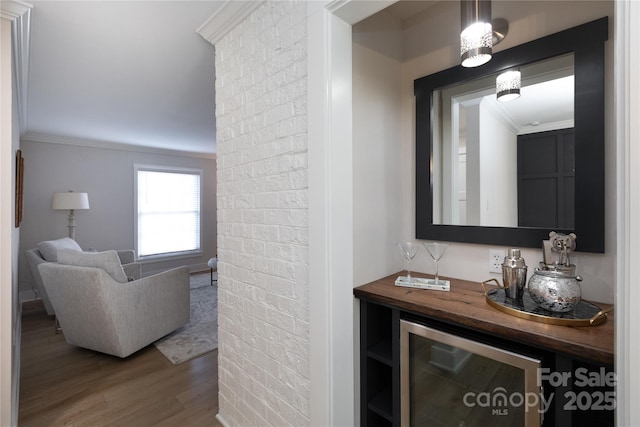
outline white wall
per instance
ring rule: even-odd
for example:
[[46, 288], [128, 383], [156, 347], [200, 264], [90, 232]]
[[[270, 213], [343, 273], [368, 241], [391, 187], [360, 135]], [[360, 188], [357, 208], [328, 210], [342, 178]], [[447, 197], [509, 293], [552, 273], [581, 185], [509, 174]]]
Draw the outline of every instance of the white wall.
[[0, 281], [11, 285], [0, 287], [0, 324], [4, 326], [0, 332], [0, 425], [10, 425], [12, 418], [12, 396], [11, 391], [13, 371], [12, 364], [14, 355], [12, 349], [13, 336], [15, 332], [12, 313], [14, 309], [13, 286], [13, 266], [12, 256], [14, 248], [13, 239], [13, 212], [12, 207], [14, 200], [12, 189], [13, 182], [13, 149], [11, 135], [12, 124], [11, 103], [12, 84], [11, 73], [11, 21], [0, 18], [0, 95], [0, 100], [2, 104], [0, 110], [0, 194], [3, 203], [0, 207]]
[[[18, 261], [20, 229], [15, 227], [16, 179], [16, 152], [20, 147], [19, 134], [20, 124], [17, 79], [14, 73], [16, 69], [22, 69], [15, 64], [16, 56], [12, 54], [12, 47], [22, 47], [24, 33], [19, 34], [26, 24], [28, 28], [28, 5], [11, 2], [4, 2], [0, 6], [0, 185], [0, 284], [0, 358], [0, 425], [4, 426], [17, 425], [19, 388], [20, 359], [21, 309], [18, 299]], [[12, 34], [12, 22], [17, 31]]]
[[640, 324], [640, 312], [637, 308], [640, 301], [640, 294], [636, 278], [640, 275], [640, 180], [640, 123], [637, 119], [640, 115], [640, 83], [636, 75], [640, 67], [640, 29], [637, 25], [640, 20], [640, 2], [617, 1], [616, 6], [616, 44], [615, 77], [616, 111], [615, 123], [617, 139], [617, 202], [618, 211], [617, 244], [618, 258], [617, 262], [616, 313], [616, 369], [618, 380], [616, 421], [619, 426], [640, 426], [640, 366], [638, 362], [640, 353], [640, 336], [637, 329]]
[[[216, 254], [216, 171], [215, 160], [210, 158], [172, 154], [157, 154], [144, 150], [91, 147], [88, 143], [84, 146], [47, 142], [39, 142], [22, 139], [22, 149], [25, 160], [25, 184], [24, 217], [21, 236], [21, 246], [23, 250], [36, 247], [38, 242], [68, 236], [68, 211], [58, 211], [51, 208], [53, 194], [70, 190], [89, 193], [90, 210], [76, 210], [76, 240], [84, 250], [134, 249], [134, 164], [195, 168], [203, 169], [202, 198], [202, 255], [157, 262], [144, 262], [143, 267], [143, 276], [180, 265], [187, 265], [193, 270], [207, 270], [206, 261]], [[31, 297], [32, 277], [25, 259], [21, 255], [20, 264], [20, 291], [23, 299]]]
[[[353, 173], [354, 235], [357, 241], [357, 248], [354, 252], [354, 285], [360, 285], [394, 273], [398, 268], [397, 258], [400, 252], [394, 245], [403, 232], [402, 211], [411, 195], [402, 192], [402, 183], [406, 172], [403, 168], [403, 161], [410, 156], [403, 151], [402, 104], [400, 80], [402, 44], [401, 21], [384, 11], [371, 18], [353, 26], [353, 74], [358, 77], [353, 79], [353, 124], [364, 124], [353, 128]], [[383, 54], [370, 48], [372, 44], [378, 48], [382, 46]]]
[[[413, 80], [459, 64], [458, 41], [459, 4], [455, 2], [439, 2], [422, 14], [413, 17], [404, 23], [404, 59], [398, 79], [400, 79], [403, 103], [403, 142], [401, 150], [411, 155], [404, 158], [402, 168], [404, 172], [402, 184], [395, 182], [395, 193], [411, 194], [405, 200], [403, 214], [404, 232], [387, 240], [400, 240], [413, 239], [415, 227], [414, 136], [414, 113]], [[499, 51], [604, 16], [610, 16], [610, 28], [613, 28], [613, 2], [537, 1], [501, 1], [493, 3], [493, 17], [505, 17], [510, 23], [509, 36], [494, 50]], [[607, 65], [605, 79], [606, 107], [605, 204], [607, 208], [605, 214], [606, 254], [577, 253], [572, 258], [584, 280], [582, 284], [583, 296], [588, 299], [605, 302], [613, 302], [614, 297], [615, 235], [615, 140], [611, 124], [614, 116], [612, 89], [613, 40], [606, 43], [606, 61]], [[484, 245], [453, 243], [440, 264], [440, 274], [478, 282], [493, 277], [488, 271], [488, 250], [494, 247]], [[368, 127], [373, 123], [392, 121], [384, 114], [374, 115], [374, 110], [362, 120], [354, 121], [354, 131]], [[354, 176], [371, 177], [376, 176], [369, 171], [384, 168], [385, 159], [378, 159], [378, 164], [367, 164], [365, 171], [362, 164], [354, 164]], [[433, 262], [424, 253], [413, 262], [415, 270], [430, 273], [434, 272]], [[532, 272], [533, 268], [542, 258], [541, 251], [536, 249], [523, 249], [523, 255]], [[354, 253], [376, 251], [370, 247], [371, 241], [359, 235], [354, 240]], [[384, 55], [386, 47], [378, 48], [372, 43], [368, 46]], [[356, 270], [365, 271], [370, 264], [357, 264]], [[395, 206], [396, 198], [386, 199], [386, 206]], [[402, 261], [398, 253], [396, 260], [397, 269], [402, 268]], [[392, 96], [387, 101], [391, 106], [396, 103], [396, 97]], [[358, 81], [360, 75], [354, 74], [354, 81]], [[354, 206], [354, 210], [363, 209], [367, 207]], [[397, 145], [389, 145], [395, 149], [399, 149]], [[382, 222], [378, 227], [385, 228]], [[388, 145], [396, 142], [386, 141]], [[387, 244], [381, 240], [378, 244]]]
[[[11, 389], [13, 405], [13, 423], [17, 423], [17, 414], [19, 394], [21, 355], [22, 310], [19, 298], [19, 253], [22, 247], [20, 244], [22, 225], [21, 223], [19, 228], [15, 228], [15, 209], [14, 212], [14, 221], [11, 239], [12, 258], [11, 273], [11, 317], [13, 328], [13, 334], [11, 343], [12, 361], [12, 368]], [[16, 85], [16, 80], [14, 79], [13, 93], [12, 98], [12, 153], [16, 153], [20, 146], [19, 133], [20, 125], [18, 107], [18, 93]], [[16, 171], [15, 157], [14, 155], [12, 169], [13, 175], [13, 184], [12, 189], [15, 188]], [[11, 206], [15, 206], [15, 191], [14, 194], [14, 199]]]
[[483, 183], [482, 176], [481, 136], [480, 105], [477, 103], [466, 107], [466, 141], [465, 145], [466, 149], [466, 208], [467, 224], [474, 225], [482, 225], [482, 213], [481, 184]]
[[228, 426], [301, 426], [310, 424], [310, 402], [309, 262], [308, 160], [307, 109], [307, 2], [266, 1], [216, 43], [216, 95], [219, 222], [218, 226], [219, 258], [219, 418]]
[[[499, 119], [491, 109], [487, 108], [484, 101], [480, 105], [480, 139], [482, 145], [481, 154], [481, 163], [480, 194], [481, 224], [485, 226], [498, 226], [517, 227], [518, 222], [517, 207], [517, 155], [517, 135], [505, 125], [503, 120]], [[512, 197], [504, 197], [505, 194], [515, 195]]]

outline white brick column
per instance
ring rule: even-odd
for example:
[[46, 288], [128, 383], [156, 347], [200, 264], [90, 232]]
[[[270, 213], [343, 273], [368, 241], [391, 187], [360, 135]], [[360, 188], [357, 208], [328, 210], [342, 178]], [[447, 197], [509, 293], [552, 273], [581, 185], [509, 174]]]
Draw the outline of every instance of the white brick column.
[[219, 293], [219, 419], [231, 426], [301, 426], [309, 424], [309, 333], [307, 143], [307, 53], [306, 2], [269, 1], [262, 4], [216, 43], [216, 76], [218, 249]]

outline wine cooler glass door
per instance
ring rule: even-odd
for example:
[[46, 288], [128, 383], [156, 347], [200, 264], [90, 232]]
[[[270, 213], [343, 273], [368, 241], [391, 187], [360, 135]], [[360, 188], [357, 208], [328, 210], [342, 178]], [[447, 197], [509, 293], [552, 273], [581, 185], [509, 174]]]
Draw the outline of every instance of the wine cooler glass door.
[[525, 427], [540, 426], [542, 413], [545, 409], [539, 376], [541, 361], [530, 357], [440, 331], [423, 325], [401, 320], [401, 426], [406, 427], [431, 426], [478, 427], [497, 426], [514, 427], [521, 426]]

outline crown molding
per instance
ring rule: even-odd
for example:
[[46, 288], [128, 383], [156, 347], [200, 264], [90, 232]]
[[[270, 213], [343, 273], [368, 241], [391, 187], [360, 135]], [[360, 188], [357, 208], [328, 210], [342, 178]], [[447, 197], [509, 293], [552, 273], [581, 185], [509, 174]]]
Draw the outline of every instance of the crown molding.
[[350, 25], [353, 25], [370, 16], [380, 11], [397, 2], [397, 0], [378, 0], [367, 2], [366, 3], [359, 0], [331, 0], [326, 6], [326, 10], [344, 21]]
[[523, 135], [527, 134], [544, 132], [570, 128], [574, 127], [574, 119], [566, 119], [568, 120], [557, 121], [549, 123], [545, 123], [538, 125], [526, 125], [522, 127], [519, 131], [518, 135]]
[[81, 138], [65, 136], [36, 133], [29, 132], [21, 137], [21, 141], [66, 145], [81, 147], [115, 150], [131, 152], [144, 153], [197, 158], [208, 159], [216, 159], [216, 153], [203, 153], [175, 150], [143, 146], [124, 143]]
[[19, 1], [13, 0], [2, 0], [0, 3], [0, 17], [14, 21], [18, 19], [31, 10], [33, 6], [27, 3]]
[[255, 1], [226, 0], [213, 14], [207, 21], [196, 30], [204, 39], [214, 45], [219, 41], [252, 12], [265, 2], [263, 0]]
[[[515, 135], [519, 134], [522, 128], [522, 125], [516, 121], [506, 108], [503, 108], [503, 106], [496, 104], [500, 101], [494, 102], [488, 102], [483, 104], [491, 114], [497, 121], [501, 123]], [[478, 98], [481, 100], [484, 98]]]
[[27, 118], [27, 105], [28, 87], [30, 39], [31, 10], [33, 6], [24, 2], [12, 0], [2, 0], [0, 3], [0, 9], [1, 17], [12, 21], [13, 54], [15, 67], [15, 73], [17, 97], [17, 106], [19, 122], [20, 134], [25, 133]]

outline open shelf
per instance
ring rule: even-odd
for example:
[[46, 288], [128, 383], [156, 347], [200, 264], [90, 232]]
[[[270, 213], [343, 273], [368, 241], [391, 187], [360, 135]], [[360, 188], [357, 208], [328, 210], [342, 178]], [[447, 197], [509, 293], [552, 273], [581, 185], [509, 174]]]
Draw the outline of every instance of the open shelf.
[[398, 336], [394, 332], [394, 324], [399, 322], [399, 314], [391, 308], [382, 305], [363, 302], [361, 306], [361, 359], [362, 387], [361, 391], [362, 405], [361, 411], [362, 425], [377, 427], [391, 427], [399, 425], [399, 414], [397, 410], [399, 399], [394, 399], [395, 394], [399, 391], [398, 359], [397, 355], [399, 342], [394, 344], [394, 335], [397, 342]]
[[[394, 424], [389, 419], [379, 415], [379, 414], [371, 410], [368, 411], [366, 427], [390, 427]], [[363, 426], [366, 424], [362, 424]]]
[[367, 351], [367, 356], [389, 366], [392, 366], [392, 359], [391, 344], [390, 340], [388, 341], [382, 341], [375, 344]]
[[390, 387], [382, 390], [376, 394], [373, 398], [369, 400], [368, 404], [368, 408], [388, 421], [391, 422], [393, 421], [392, 403], [392, 392]]

